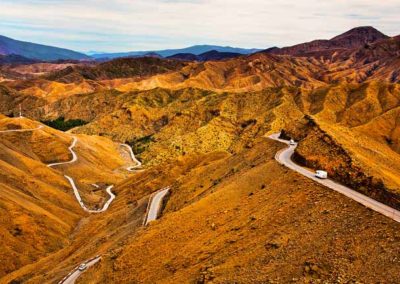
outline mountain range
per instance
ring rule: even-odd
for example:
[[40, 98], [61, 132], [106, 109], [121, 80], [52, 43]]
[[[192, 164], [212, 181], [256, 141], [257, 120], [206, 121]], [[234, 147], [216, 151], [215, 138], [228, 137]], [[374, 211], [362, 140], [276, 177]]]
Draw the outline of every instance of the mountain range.
[[[211, 51], [225, 53], [248, 54], [260, 51], [260, 49], [252, 49], [236, 48], [227, 46], [203, 45], [197, 45], [180, 49], [172, 49], [152, 51], [138, 51], [115, 53], [90, 53], [88, 55], [67, 49], [49, 46], [12, 39], [4, 36], [0, 36], [0, 55], [4, 56], [13, 55], [21, 56], [19, 58], [15, 58], [19, 62], [21, 62], [21, 57], [24, 57], [31, 60], [47, 61], [66, 60], [108, 60], [123, 57], [135, 57], [152, 56], [167, 57], [184, 53], [198, 55], [206, 53]], [[12, 63], [12, 56], [7, 60]], [[221, 57], [225, 57], [225, 55], [215, 57]], [[207, 57], [203, 57], [202, 61]]]
[[[57, 283], [75, 275], [79, 283], [399, 283], [399, 224], [395, 217], [400, 207], [400, 36], [388, 36], [371, 27], [357, 27], [327, 40], [319, 40], [246, 54], [213, 50], [200, 53], [176, 53], [166, 58], [155, 52], [102, 61], [68, 60], [48, 62], [12, 55], [0, 56], [0, 237], [0, 283]], [[357, 201], [342, 190], [333, 190], [314, 176], [316, 170], [326, 170], [331, 184], [351, 188], [363, 201]], [[144, 223], [154, 202], [165, 187], [171, 189], [158, 205], [157, 221]], [[275, 160], [289, 152], [294, 152], [287, 160], [303, 171], [296, 171]], [[369, 198], [390, 213], [384, 215], [365, 206]], [[98, 256], [102, 259], [91, 267], [77, 267]], [[296, 143], [290, 147], [270, 137], [279, 137]], [[110, 197], [109, 188], [114, 195], [113, 203], [107, 203]]]
[[163, 57], [167, 57], [172, 56], [178, 54], [188, 54], [199, 55], [207, 52], [214, 51], [232, 53], [246, 54], [250, 54], [261, 50], [259, 49], [250, 49], [231, 47], [227, 46], [207, 45], [196, 45], [185, 48], [177, 49], [156, 50], [148, 51], [137, 51], [118, 53], [108, 53], [92, 54], [91, 56], [97, 59], [106, 58], [110, 59], [120, 57], [143, 56], [149, 53], [155, 53]]
[[82, 53], [81, 53], [66, 49], [49, 46], [27, 42], [12, 39], [4, 36], [0, 36], [0, 55], [17, 55], [25, 57], [30, 59], [50, 61], [62, 59], [85, 60], [91, 59], [90, 57]]

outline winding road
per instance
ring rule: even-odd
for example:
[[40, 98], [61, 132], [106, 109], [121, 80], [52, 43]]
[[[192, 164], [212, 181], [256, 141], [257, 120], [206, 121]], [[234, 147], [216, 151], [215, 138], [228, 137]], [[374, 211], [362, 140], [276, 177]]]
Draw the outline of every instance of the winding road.
[[94, 265], [101, 260], [101, 256], [97, 256], [84, 262], [86, 265], [86, 269], [82, 271], [79, 270], [79, 266], [77, 267], [65, 277], [60, 281], [59, 280], [58, 284], [74, 284], [75, 282], [79, 277], [79, 276], [92, 266]]
[[147, 215], [145, 219], [145, 225], [146, 225], [150, 222], [156, 220], [159, 214], [159, 212], [161, 208], [162, 202], [165, 196], [166, 196], [170, 189], [170, 187], [166, 187], [156, 192], [151, 198], [151, 202], [149, 203], [150, 205], [147, 211]]
[[[75, 183], [74, 179], [66, 175], [63, 176], [69, 181], [69, 182], [73, 190], [75, 196], [80, 205], [83, 210], [89, 213], [101, 213], [106, 211], [109, 207], [112, 202], [115, 198], [115, 196], [112, 192], [111, 190], [114, 186], [113, 185], [106, 187], [106, 191], [110, 197], [106, 203], [105, 203], [101, 209], [96, 210], [92, 210], [86, 207], [79, 193], [79, 191]], [[76, 162], [78, 159], [77, 155], [74, 150], [74, 148], [79, 140], [75, 137], [73, 137], [73, 140], [71, 144], [68, 149], [72, 155], [72, 159], [70, 161], [53, 163], [47, 165], [48, 167], [52, 167], [61, 165], [70, 164]]]
[[130, 166], [126, 169], [131, 172], [132, 172], [136, 170], [138, 168], [142, 166], [142, 164], [135, 156], [132, 149], [129, 145], [125, 144], [119, 144], [123, 147], [127, 148], [131, 158], [136, 164], [135, 166]]
[[[156, 220], [160, 212], [163, 200], [170, 190], [170, 187], [166, 187], [153, 194], [150, 201], [145, 220], [145, 225], [152, 221]], [[73, 178], [67, 175], [63, 175], [69, 182], [73, 190], [74, 194], [82, 209], [89, 213], [101, 213], [106, 211], [116, 196], [112, 192], [113, 185], [107, 187], [106, 191], [110, 197], [100, 210], [92, 210], [86, 207], [80, 195], [77, 187]], [[80, 271], [78, 266], [60, 281], [59, 284], [73, 284], [83, 272], [100, 261], [101, 256], [97, 256], [84, 262], [86, 265], [86, 269], [82, 271]], [[74, 149], [78, 141], [77, 137], [73, 137], [71, 144], [68, 149], [72, 156], [71, 160], [64, 162], [57, 162], [48, 164], [47, 167], [52, 168], [59, 166], [73, 163], [78, 161], [78, 157]], [[132, 172], [143, 165], [135, 156], [131, 147], [126, 144], [119, 144], [123, 147], [125, 147], [128, 151], [132, 160], [137, 164], [126, 169], [131, 172]], [[0, 130], [0, 133], [17, 132], [26, 132], [39, 130], [43, 128], [43, 125], [39, 125], [37, 128], [29, 129]], [[99, 188], [98, 184], [92, 184], [93, 187]]]
[[313, 180], [329, 188], [334, 190], [359, 203], [371, 209], [388, 217], [397, 222], [400, 222], [400, 211], [397, 210], [384, 204], [366, 196], [354, 190], [336, 182], [330, 179], [320, 179], [315, 176], [315, 173], [308, 170], [294, 163], [291, 158], [297, 146], [297, 142], [295, 145], [291, 145], [287, 140], [279, 139], [280, 133], [269, 136], [269, 138], [286, 144], [290, 146], [281, 150], [276, 153], [275, 158], [279, 163], [299, 173], [304, 176]]

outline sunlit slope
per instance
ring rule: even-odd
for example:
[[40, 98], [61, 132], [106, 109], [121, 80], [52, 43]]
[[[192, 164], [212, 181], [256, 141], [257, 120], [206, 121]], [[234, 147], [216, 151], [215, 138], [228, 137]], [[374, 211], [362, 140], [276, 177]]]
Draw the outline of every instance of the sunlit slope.
[[[342, 196], [317, 185], [277, 164], [272, 157], [281, 145], [266, 140], [257, 142], [253, 147], [233, 156], [221, 153], [210, 155], [198, 166], [172, 184], [172, 193], [162, 218], [124, 240], [119, 248], [105, 254], [101, 263], [81, 276], [77, 283], [208, 283], [225, 283], [235, 281], [242, 283], [269, 282], [287, 283], [295, 279], [299, 281], [323, 281], [334, 282], [338, 275], [344, 280], [357, 279], [364, 282], [397, 280], [396, 265], [389, 260], [397, 254], [396, 244], [397, 224], [364, 208]], [[384, 230], [385, 237], [376, 234], [376, 230]], [[352, 261], [356, 249], [358, 261]], [[381, 247], [385, 248], [385, 256], [380, 253]]]
[[101, 190], [94, 188], [90, 183], [111, 184], [121, 180], [126, 173], [124, 166], [130, 162], [122, 157], [119, 145], [105, 138], [80, 135], [76, 150], [78, 157], [77, 163], [50, 168], [45, 165], [52, 162], [69, 161], [72, 157], [68, 149], [72, 141], [71, 135], [49, 128], [38, 123], [24, 118], [9, 118], [2, 116], [0, 120], [0, 130], [29, 130], [14, 132], [0, 132], [0, 184], [2, 189], [0, 193], [1, 227], [1, 234], [3, 238], [1, 245], [1, 260], [2, 268], [0, 272], [2, 276], [70, 244], [70, 235], [75, 229], [79, 220], [86, 215], [75, 198], [70, 183], [65, 179], [64, 174], [68, 174], [76, 180], [83, 198], [89, 207], [101, 206], [105, 199], [106, 194]]
[[30, 283], [56, 282], [62, 278], [72, 270], [76, 265], [77, 260], [82, 261], [91, 257], [97, 254], [103, 254], [107, 255], [121, 248], [129, 236], [134, 235], [141, 228], [147, 205], [149, 195], [165, 185], [173, 183], [188, 174], [191, 170], [200, 166], [207, 162], [210, 163], [226, 155], [226, 153], [212, 153], [205, 156], [192, 155], [180, 158], [171, 165], [164, 164], [145, 171], [134, 174], [129, 178], [118, 184], [114, 187], [113, 191], [117, 196], [109, 210], [101, 214], [93, 214], [83, 220], [76, 228], [71, 236], [71, 241], [70, 245], [47, 257], [42, 259], [38, 262], [25, 266], [1, 279], [6, 282], [14, 279], [20, 281], [24, 280]]
[[[171, 163], [158, 166], [137, 174], [117, 185], [115, 191], [118, 196], [113, 206], [103, 215], [91, 216], [87, 222], [75, 232], [72, 245], [36, 263], [25, 267], [2, 279], [6, 281], [25, 280], [29, 283], [57, 282], [82, 261], [100, 253], [103, 257], [101, 263], [88, 270], [79, 278], [78, 283], [187, 283], [206, 280], [221, 283], [236, 281], [246, 283], [275, 281], [285, 283], [297, 279], [301, 281], [324, 281], [334, 282], [338, 275], [345, 280], [358, 279], [364, 282], [398, 280], [397, 263], [391, 262], [398, 252], [396, 242], [398, 227], [396, 223], [302, 177], [278, 164], [272, 157], [283, 145], [260, 137], [252, 146], [234, 155], [224, 152], [214, 152], [204, 155], [187, 154]], [[172, 185], [171, 195], [162, 217], [147, 228], [139, 228], [147, 205], [142, 201], [148, 194], [166, 185]], [[354, 261], [354, 251], [358, 251], [357, 257], [358, 261]], [[377, 230], [386, 233], [376, 235]]]
[[[1, 99], [4, 103], [2, 111], [16, 113], [19, 103], [30, 107], [25, 109], [30, 116], [37, 119], [50, 118], [56, 118], [60, 113], [60, 102], [70, 97], [96, 93], [99, 94], [115, 90], [122, 92], [130, 92], [138, 90], [150, 90], [156, 88], [178, 89], [187, 88], [198, 88], [215, 91], [244, 92], [258, 91], [275, 87], [299, 87], [311, 91], [317, 88], [333, 86], [340, 84], [359, 84], [377, 81], [387, 84], [396, 83], [400, 81], [400, 75], [398, 71], [400, 64], [400, 37], [392, 37], [378, 40], [369, 44], [342, 50], [327, 50], [329, 55], [312, 55], [301, 57], [285, 55], [273, 55], [263, 52], [222, 61], [194, 62], [185, 63], [167, 60], [142, 58], [132, 59], [120, 59], [92, 66], [70, 66], [39, 78], [27, 80], [19, 80], [3, 83], [8, 89]], [[93, 119], [93, 115], [90, 110], [87, 114], [89, 120]], [[110, 107], [105, 102], [104, 107]]]
[[[293, 125], [306, 114], [312, 116], [318, 121], [325, 125], [324, 129], [330, 132], [368, 174], [383, 180], [396, 193], [400, 187], [398, 180], [398, 169], [397, 112], [400, 101], [400, 90], [397, 84], [387, 84], [375, 81], [362, 84], [353, 84], [343, 83], [310, 90], [299, 88], [271, 88], [260, 92], [242, 93], [219, 93], [197, 89], [184, 89], [175, 91], [160, 89], [116, 95], [117, 100], [124, 100], [124, 104], [109, 114], [103, 115], [89, 124], [76, 130], [78, 133], [105, 134], [121, 141], [131, 141], [134, 149], [146, 163], [155, 164], [192, 152], [205, 153], [221, 150], [234, 153], [246, 147], [251, 147], [253, 140], [270, 132], [276, 132]], [[309, 149], [318, 157], [318, 149]]]
[[[0, 194], [1, 228], [3, 239], [1, 243], [1, 275], [6, 274], [47, 254], [56, 251], [69, 243], [68, 236], [73, 229], [83, 213], [73, 196], [69, 191], [68, 185], [63, 176], [56, 173], [40, 161], [41, 152], [35, 149], [39, 144], [30, 145], [30, 141], [35, 141], [38, 136], [49, 142], [47, 145], [40, 142], [42, 148], [48, 146], [49, 154], [54, 145], [60, 148], [59, 158], [68, 157], [64, 148], [68, 145], [62, 140], [54, 141], [45, 130], [37, 130], [29, 132], [0, 133], [0, 182], [2, 190]], [[0, 119], [2, 131], [5, 126], [27, 128], [36, 127], [37, 123], [25, 120], [12, 120], [8, 119]]]

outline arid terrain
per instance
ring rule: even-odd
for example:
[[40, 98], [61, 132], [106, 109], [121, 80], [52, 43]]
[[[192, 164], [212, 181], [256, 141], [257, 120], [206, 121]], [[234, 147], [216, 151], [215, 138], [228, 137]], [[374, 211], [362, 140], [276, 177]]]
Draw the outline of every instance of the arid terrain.
[[[6, 59], [0, 66], [0, 223], [0, 283], [57, 283], [84, 261], [99, 255], [101, 260], [81, 274], [76, 283], [400, 283], [400, 229], [399, 223], [285, 167], [275, 160], [275, 154], [286, 146], [267, 137], [282, 130], [281, 136], [298, 142], [293, 158], [296, 163], [312, 170], [324, 169], [333, 180], [400, 211], [400, 37], [386, 35], [371, 27], [359, 27], [328, 40], [319, 40], [283, 48], [273, 48], [247, 55], [220, 54], [199, 60], [183, 54], [165, 59], [152, 56], [113, 59], [103, 62], [66, 60], [58, 62], [32, 62], [18, 58]], [[154, 193], [168, 185], [171, 189], [161, 205], [159, 219], [143, 226]], [[81, 203], [68, 178], [73, 178], [81, 199]], [[116, 198], [110, 199], [109, 187]], [[130, 156], [129, 146], [136, 157]]]

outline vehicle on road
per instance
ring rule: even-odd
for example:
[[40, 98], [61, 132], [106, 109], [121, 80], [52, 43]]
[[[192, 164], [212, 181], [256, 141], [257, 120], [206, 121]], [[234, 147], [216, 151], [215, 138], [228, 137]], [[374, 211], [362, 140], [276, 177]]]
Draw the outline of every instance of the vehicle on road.
[[84, 263], [80, 265], [78, 269], [80, 271], [84, 271], [87, 267], [88, 266]]
[[317, 169], [315, 176], [321, 179], [327, 179], [328, 177], [328, 173], [326, 171], [318, 170]]
[[292, 146], [296, 145], [296, 143], [292, 138], [290, 141], [290, 145]]

